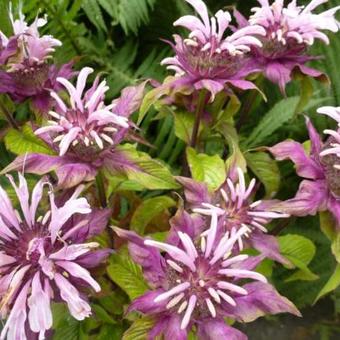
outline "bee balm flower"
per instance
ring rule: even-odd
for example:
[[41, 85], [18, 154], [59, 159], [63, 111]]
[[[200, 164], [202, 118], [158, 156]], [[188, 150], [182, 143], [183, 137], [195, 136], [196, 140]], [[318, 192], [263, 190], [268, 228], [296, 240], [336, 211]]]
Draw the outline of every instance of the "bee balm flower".
[[85, 239], [94, 235], [105, 227], [109, 216], [107, 211], [92, 211], [85, 198], [78, 198], [80, 190], [76, 190], [72, 197], [61, 206], [56, 205], [53, 192], [49, 192], [50, 205], [48, 210], [42, 211], [40, 205], [43, 195], [44, 185], [51, 186], [42, 179], [38, 182], [30, 195], [26, 180], [20, 173], [18, 187], [12, 177], [8, 176], [20, 203], [20, 211], [15, 210], [5, 191], [0, 186], [0, 255], [1, 259], [0, 270], [0, 311], [2, 319], [7, 319], [1, 333], [1, 339], [17, 340], [30, 338], [37, 336], [43, 340], [45, 332], [52, 327], [52, 314], [50, 305], [53, 300], [59, 296], [67, 305], [72, 316], [78, 320], [82, 320], [91, 314], [91, 308], [81, 292], [81, 288], [91, 287], [96, 292], [100, 291], [100, 286], [91, 276], [87, 269], [95, 266], [109, 254], [107, 250], [94, 250], [100, 246], [96, 242], [84, 243]]
[[[340, 224], [340, 188], [339, 177], [340, 171], [336, 166], [338, 161], [335, 148], [337, 133], [332, 133], [327, 141], [323, 143], [319, 135], [308, 118], [307, 120], [307, 126], [311, 143], [311, 147], [309, 153], [305, 150], [303, 145], [294, 141], [284, 141], [270, 148], [269, 151], [279, 160], [289, 159], [295, 163], [297, 174], [303, 178], [295, 197], [286, 201], [277, 204], [275, 208], [281, 211], [298, 216], [314, 215], [319, 211], [330, 211], [333, 215], [339, 228]], [[326, 114], [330, 112], [329, 108], [323, 108], [318, 111]], [[327, 129], [326, 133], [332, 131]]]
[[253, 45], [260, 47], [261, 43], [257, 36], [265, 34], [264, 29], [260, 26], [255, 25], [243, 28], [228, 36], [224, 36], [232, 19], [230, 14], [221, 10], [216, 13], [214, 17], [209, 18], [208, 9], [202, 0], [186, 0], [196, 11], [199, 15], [200, 19], [191, 15], [187, 15], [177, 20], [173, 25], [184, 27], [190, 31], [189, 38], [183, 39], [178, 35], [174, 35], [175, 45], [171, 44], [175, 53], [174, 57], [167, 58], [162, 61], [162, 65], [167, 65], [167, 69], [175, 71], [176, 79], [171, 86], [178, 87], [190, 87], [196, 90], [207, 89], [211, 94], [213, 100], [216, 94], [224, 89], [225, 85], [229, 84], [238, 88], [245, 89], [250, 89], [255, 88], [255, 85], [244, 79], [247, 75], [255, 71], [250, 66], [248, 62], [247, 55]]
[[30, 98], [34, 108], [43, 113], [47, 111], [50, 106], [50, 101], [49, 90], [53, 89], [58, 92], [59, 87], [56, 81], [56, 77], [62, 77], [69, 78], [74, 74], [71, 70], [71, 63], [63, 65], [59, 70], [55, 65], [50, 65], [48, 62], [52, 57], [55, 48], [61, 46], [61, 42], [49, 35], [40, 36], [39, 29], [47, 24], [46, 18], [36, 18], [30, 26], [25, 20], [25, 16], [19, 11], [19, 19], [14, 19], [10, 11], [10, 19], [12, 23], [14, 36], [8, 38], [1, 32], [0, 62], [3, 70], [0, 73], [0, 93], [7, 93], [16, 101], [21, 101]]
[[293, 70], [296, 68], [304, 74], [317, 78], [322, 76], [322, 73], [318, 71], [305, 66], [305, 63], [316, 58], [309, 55], [309, 47], [314, 44], [315, 40], [320, 40], [329, 45], [329, 40], [327, 36], [323, 31], [338, 32], [340, 24], [335, 18], [335, 14], [340, 8], [339, 6], [318, 14], [313, 13], [314, 9], [328, 0], [313, 0], [306, 6], [298, 6], [296, 0], [291, 1], [286, 8], [283, 0], [275, 0], [270, 4], [268, 0], [258, 0], [260, 7], [256, 7], [252, 9], [253, 14], [249, 20], [250, 25], [259, 25], [265, 29], [266, 35], [261, 37], [262, 47], [254, 49], [254, 59], [260, 62], [267, 78], [280, 86], [281, 91], [284, 92], [285, 86], [291, 79]]
[[69, 104], [65, 103], [57, 93], [51, 91], [51, 95], [55, 102], [55, 111], [49, 111], [50, 120], [47, 121], [47, 125], [37, 129], [34, 133], [42, 138], [58, 156], [54, 156], [38, 154], [30, 154], [17, 158], [5, 171], [19, 170], [24, 167], [25, 171], [41, 175], [55, 170], [61, 187], [72, 187], [86, 181], [94, 180], [98, 170], [104, 167], [110, 169], [132, 163], [125, 159], [123, 154], [115, 150], [116, 146], [122, 141], [129, 131], [132, 124], [128, 121], [129, 115], [136, 111], [142, 98], [145, 83], [135, 87], [131, 86], [123, 90], [121, 98], [114, 101], [109, 105], [104, 104], [105, 97], [108, 87], [105, 80], [99, 83], [98, 76], [92, 86], [85, 91], [87, 77], [94, 71], [90, 67], [85, 67], [80, 72], [75, 86], [65, 78], [57, 78], [58, 82], [66, 89], [69, 98]]
[[[196, 182], [188, 178], [182, 177], [177, 177], [177, 180], [183, 185], [184, 189], [186, 207], [197, 213], [214, 218], [223, 230], [237, 236], [237, 243], [240, 250], [246, 247], [250, 246], [256, 249], [266, 256], [283, 263], [287, 263], [287, 260], [280, 254], [278, 245], [275, 237], [266, 234], [268, 231], [266, 227], [273, 219], [286, 218], [290, 215], [277, 211], [272, 208], [276, 201], [264, 200], [259, 200], [255, 201], [252, 199], [255, 189], [256, 180], [253, 178], [247, 187], [243, 171], [237, 167], [237, 177], [231, 171], [225, 182], [219, 189], [214, 192], [209, 192], [207, 186], [203, 183]], [[238, 231], [245, 228], [245, 233], [239, 235]]]
[[[155, 319], [155, 324], [148, 334], [150, 339], [163, 335], [165, 338], [186, 339], [191, 329], [195, 326], [199, 338], [205, 338], [203, 334], [209, 334], [211, 339], [217, 340], [221, 338], [246, 339], [245, 335], [236, 329], [227, 325], [223, 318], [228, 317], [247, 322], [261, 315], [288, 312], [299, 315], [298, 311], [289, 301], [278, 294], [273, 287], [268, 284], [265, 277], [253, 270], [263, 257], [249, 257], [243, 254], [233, 253], [234, 245], [240, 235], [246, 232], [246, 228], [242, 228], [234, 235], [220, 233], [217, 229], [216, 220], [212, 219], [210, 228], [199, 235], [190, 216], [186, 214], [184, 218], [186, 222], [180, 226], [176, 224], [175, 229], [171, 231], [171, 240], [165, 243], [148, 239], [144, 240], [134, 233], [115, 228], [118, 235], [128, 240], [130, 253], [134, 260], [142, 266], [146, 278], [153, 289], [133, 301], [128, 311], [138, 311], [151, 316]], [[241, 283], [244, 278], [253, 282], [245, 284]], [[165, 252], [163, 257], [159, 251]], [[215, 330], [210, 333], [211, 328]]]

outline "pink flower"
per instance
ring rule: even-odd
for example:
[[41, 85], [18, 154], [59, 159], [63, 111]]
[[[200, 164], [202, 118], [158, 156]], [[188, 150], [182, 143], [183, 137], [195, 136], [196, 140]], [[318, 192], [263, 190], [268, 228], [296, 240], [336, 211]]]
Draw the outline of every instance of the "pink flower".
[[[263, 27], [266, 33], [264, 37], [261, 37], [262, 47], [254, 49], [254, 57], [262, 66], [266, 77], [273, 82], [278, 84], [282, 92], [284, 92], [286, 84], [291, 80], [293, 71], [296, 67], [301, 73], [317, 78], [323, 76], [321, 72], [309, 68], [305, 66], [306, 62], [315, 58], [310, 56], [307, 49], [314, 44], [315, 40], [320, 40], [329, 45], [329, 40], [327, 36], [323, 31], [338, 32], [340, 24], [335, 18], [335, 13], [340, 9], [340, 5], [317, 15], [312, 11], [321, 4], [327, 2], [327, 0], [313, 0], [306, 6], [298, 6], [295, 0], [291, 1], [286, 8], [283, 0], [276, 0], [270, 4], [268, 0], [258, 0], [261, 6], [252, 9], [253, 14], [249, 20], [249, 24]], [[247, 21], [238, 14], [239, 22], [242, 27], [247, 25]]]
[[93, 69], [86, 67], [79, 72], [76, 87], [65, 78], [57, 78], [57, 80], [68, 92], [70, 103], [69, 108], [56, 92], [51, 92], [51, 96], [56, 100], [56, 111], [49, 111], [48, 113], [51, 117], [48, 125], [35, 131], [35, 134], [40, 135], [47, 133], [52, 136], [54, 145], [58, 146], [60, 156], [65, 155], [71, 148], [76, 153], [85, 153], [94, 148], [92, 157], [95, 157], [98, 150], [103, 150], [106, 145], [114, 145], [114, 141], [119, 134], [119, 129], [125, 129], [129, 128], [128, 118], [114, 114], [115, 103], [107, 106], [104, 102], [105, 94], [109, 88], [104, 80], [98, 85], [99, 79], [97, 78], [92, 87], [83, 94], [85, 88], [88, 75], [92, 73]]
[[46, 112], [50, 106], [49, 90], [53, 89], [56, 91], [60, 90], [55, 80], [59, 76], [70, 78], [73, 74], [71, 67], [71, 63], [63, 65], [60, 69], [48, 63], [51, 58], [55, 48], [61, 46], [61, 42], [49, 35], [40, 36], [38, 29], [47, 23], [46, 18], [36, 18], [32, 24], [28, 25], [21, 11], [19, 13], [19, 19], [14, 19], [10, 10], [10, 19], [12, 23], [14, 35], [8, 38], [2, 33], [0, 33], [0, 63], [4, 68], [0, 72], [0, 93], [9, 93], [13, 100], [20, 102], [28, 99], [32, 99], [32, 103], [34, 108], [42, 113]]
[[[295, 197], [286, 201], [276, 204], [275, 208], [281, 211], [297, 216], [315, 215], [318, 211], [329, 211], [334, 216], [338, 229], [340, 225], [340, 184], [339, 180], [340, 170], [335, 166], [338, 161], [335, 147], [333, 133], [332, 133], [327, 141], [323, 143], [319, 135], [307, 117], [306, 122], [310, 139], [311, 147], [309, 152], [305, 150], [303, 145], [294, 141], [284, 141], [268, 149], [274, 155], [277, 160], [282, 160], [289, 159], [295, 164], [297, 174], [303, 178]], [[330, 108], [323, 108], [319, 111], [325, 113], [331, 113]], [[326, 129], [326, 133], [332, 131]], [[334, 136], [338, 135], [334, 130]]]
[[[67, 304], [71, 315], [79, 321], [91, 315], [91, 307], [80, 291], [81, 287], [91, 287], [96, 292], [100, 291], [100, 286], [91, 276], [87, 269], [96, 265], [108, 255], [108, 251], [104, 250], [93, 251], [100, 246], [96, 242], [84, 243], [82, 242], [104, 228], [109, 216], [107, 211], [92, 212], [86, 198], [78, 198], [81, 187], [63, 204], [57, 207], [51, 185], [43, 179], [38, 182], [30, 195], [25, 178], [19, 172], [19, 186], [16, 185], [12, 177], [8, 177], [15, 191], [20, 204], [20, 211], [15, 210], [6, 192], [0, 187], [0, 256], [1, 260], [0, 273], [0, 290], [1, 306], [0, 311], [1, 317], [7, 320], [1, 333], [1, 339], [17, 340], [29, 338], [29, 334], [38, 334], [40, 338], [44, 338], [44, 333], [52, 327], [51, 301], [59, 297]], [[43, 191], [45, 186], [49, 187], [49, 210], [41, 211], [40, 203], [44, 195]]]
[[243, 28], [228, 36], [224, 36], [232, 19], [229, 13], [221, 10], [216, 13], [214, 17], [209, 18], [207, 7], [202, 0], [186, 0], [196, 11], [199, 15], [200, 19], [194, 16], [190, 15], [183, 16], [174, 23], [175, 26], [182, 26], [190, 31], [188, 38], [184, 39], [177, 35], [174, 36], [175, 41], [175, 45], [171, 44], [175, 52], [175, 57], [165, 58], [162, 62], [163, 65], [167, 65], [167, 69], [175, 71], [177, 81], [172, 85], [176, 87], [193, 87], [196, 91], [204, 88], [211, 92], [211, 101], [218, 92], [222, 91], [227, 83], [241, 89], [245, 89], [256, 88], [252, 83], [244, 80], [247, 75], [255, 71], [248, 62], [247, 56], [253, 45], [259, 47], [262, 45], [257, 36], [265, 34], [265, 30], [260, 26], [255, 25]]
[[[196, 182], [188, 178], [182, 177], [177, 177], [177, 180], [184, 186], [185, 201], [186, 207], [196, 213], [216, 219], [219, 226], [224, 232], [228, 232], [231, 236], [238, 235], [236, 238], [239, 250], [249, 247], [255, 248], [264, 255], [275, 260], [284, 263], [288, 262], [280, 253], [277, 241], [273, 236], [267, 234], [267, 225], [274, 219], [285, 218], [289, 217], [289, 214], [283, 213], [272, 207], [278, 203], [274, 200], [260, 200], [254, 201], [253, 196], [255, 189], [256, 181], [253, 177], [247, 186], [246, 181], [242, 169], [236, 168], [236, 175], [231, 171], [225, 182], [219, 189], [214, 192], [209, 192], [207, 186], [203, 183]], [[241, 229], [246, 231], [239, 235]]]
[[[227, 325], [223, 318], [229, 317], [239, 321], [249, 322], [262, 315], [289, 312], [299, 316], [299, 313], [292, 303], [278, 294], [263, 275], [253, 270], [262, 261], [262, 256], [252, 257], [234, 252], [234, 246], [238, 239], [247, 232], [247, 228], [243, 227], [233, 234], [229, 233], [221, 233], [218, 227], [217, 216], [213, 215], [208, 229], [202, 232], [192, 216], [181, 211], [172, 224], [172, 228], [167, 242], [160, 242], [149, 239], [143, 239], [133, 232], [115, 228], [118, 235], [128, 240], [130, 254], [135, 261], [142, 266], [145, 277], [152, 288], [142, 296], [134, 300], [130, 306], [128, 311], [138, 311], [151, 316], [155, 319], [155, 324], [148, 334], [148, 340], [162, 335], [167, 339], [175, 339], [186, 340], [191, 328], [196, 327], [200, 339], [218, 340], [222, 338], [243, 340], [247, 337], [236, 329]], [[242, 283], [243, 278], [251, 281], [246, 284]]]
[[56, 92], [50, 92], [54, 102], [54, 111], [50, 110], [47, 114], [50, 118], [43, 127], [36, 129], [35, 134], [42, 138], [58, 156], [39, 154], [30, 154], [19, 157], [3, 171], [7, 172], [24, 168], [26, 172], [42, 175], [53, 171], [57, 173], [59, 187], [69, 188], [94, 179], [98, 171], [103, 168], [113, 171], [120, 170], [127, 168], [136, 170], [138, 168], [122, 152], [116, 149], [127, 135], [133, 137], [131, 131], [134, 125], [129, 121], [128, 117], [137, 110], [143, 97], [145, 82], [137, 86], [131, 86], [124, 89], [121, 96], [108, 105], [105, 104], [105, 94], [109, 88], [104, 80], [99, 83], [99, 76], [95, 79], [91, 87], [85, 91], [87, 77], [94, 71], [90, 67], [85, 67], [80, 72], [75, 86], [65, 78], [57, 78], [57, 82], [65, 88], [68, 96], [68, 102], [64, 101]]

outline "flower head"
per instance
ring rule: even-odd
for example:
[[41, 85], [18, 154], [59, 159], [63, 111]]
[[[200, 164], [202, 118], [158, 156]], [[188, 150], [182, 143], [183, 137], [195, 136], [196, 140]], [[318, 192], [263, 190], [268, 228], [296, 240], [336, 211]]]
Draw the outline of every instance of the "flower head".
[[323, 31], [328, 31], [337, 32], [340, 27], [340, 23], [335, 19], [335, 14], [340, 8], [339, 6], [319, 14], [313, 13], [313, 10], [321, 4], [327, 2], [327, 0], [313, 0], [306, 6], [298, 6], [296, 0], [291, 1], [286, 8], [283, 0], [275, 0], [270, 4], [268, 0], [258, 0], [261, 6], [252, 9], [253, 14], [248, 21], [250, 25], [258, 25], [264, 28], [266, 33], [265, 36], [261, 37], [262, 47], [255, 49], [255, 56], [262, 64], [267, 78], [280, 86], [281, 90], [284, 91], [285, 86], [290, 80], [293, 69], [297, 67], [302, 73], [314, 77], [319, 77], [323, 74], [317, 71], [304, 66], [306, 62], [315, 58], [308, 55], [308, 48], [314, 44], [315, 40], [320, 40], [329, 45], [329, 40], [327, 36]]
[[[58, 147], [60, 156], [64, 155], [69, 151], [81, 154], [90, 154], [93, 158], [97, 156], [97, 151], [103, 150], [106, 145], [113, 145], [120, 129], [129, 128], [128, 118], [113, 113], [115, 103], [107, 106], [104, 104], [105, 94], [109, 88], [104, 80], [98, 85], [99, 79], [97, 78], [92, 87], [84, 93], [86, 82], [88, 75], [92, 73], [93, 69], [85, 66], [79, 74], [76, 87], [65, 78], [57, 78], [57, 82], [63, 85], [69, 95], [70, 107], [68, 107], [60, 97], [55, 92], [51, 92], [51, 96], [56, 100], [56, 111], [48, 111], [51, 118], [48, 126], [42, 127], [35, 131], [35, 134], [40, 135], [46, 133], [54, 137], [53, 141]], [[90, 149], [92, 152], [85, 152]]]
[[[225, 232], [229, 232], [232, 236], [237, 235], [237, 243], [240, 250], [247, 246], [251, 246], [257, 249], [265, 255], [281, 262], [287, 262], [280, 254], [278, 245], [274, 237], [266, 234], [268, 231], [266, 227], [273, 219], [286, 218], [290, 215], [275, 210], [273, 206], [277, 201], [260, 200], [254, 201], [252, 198], [255, 190], [256, 180], [253, 178], [247, 187], [243, 171], [237, 167], [237, 176], [230, 174], [223, 185], [213, 193], [209, 193], [207, 189], [203, 183], [195, 182], [187, 178], [177, 177], [178, 181], [184, 186], [187, 207], [194, 212], [201, 214], [205, 216], [209, 216], [216, 221]], [[245, 232], [240, 234], [239, 230], [245, 230]]]
[[137, 110], [142, 100], [145, 83], [123, 89], [121, 97], [115, 100], [110, 105], [105, 105], [105, 94], [109, 89], [104, 79], [100, 84], [98, 76], [94, 81], [91, 87], [85, 91], [87, 77], [94, 71], [90, 67], [85, 67], [80, 72], [75, 86], [65, 78], [57, 78], [57, 82], [66, 89], [68, 96], [67, 104], [55, 91], [51, 92], [54, 110], [47, 112], [50, 118], [44, 126], [35, 130], [35, 134], [49, 145], [52, 155], [40, 154], [31, 154], [20, 156], [3, 171], [7, 172], [24, 168], [26, 172], [42, 175], [52, 171], [56, 171], [59, 186], [65, 188], [73, 187], [83, 182], [94, 180], [98, 170], [104, 168], [110, 171], [119, 171], [128, 166], [136, 168], [117, 147], [126, 136], [134, 138], [131, 132], [133, 125], [127, 118]]
[[29, 70], [37, 72], [38, 66], [44, 64], [47, 59], [51, 58], [51, 54], [55, 51], [55, 47], [62, 46], [61, 42], [50, 35], [46, 35], [40, 36], [39, 29], [47, 24], [46, 15], [43, 19], [37, 17], [31, 25], [28, 25], [23, 14], [20, 9], [18, 19], [14, 19], [14, 18], [10, 7], [10, 18], [12, 25], [14, 35], [17, 41], [18, 53], [13, 60], [9, 59], [7, 66], [9, 67], [9, 71], [22, 71], [24, 74], [29, 72]]
[[14, 19], [10, 7], [10, 19], [12, 23], [13, 31], [14, 35], [8, 38], [2, 33], [0, 35], [1, 40], [0, 55], [0, 62], [2, 66], [2, 70], [0, 73], [1, 86], [0, 84], [0, 92], [10, 94], [14, 101], [22, 101], [28, 98], [32, 98], [32, 103], [35, 109], [44, 113], [47, 111], [50, 104], [49, 89], [59, 90], [55, 80], [59, 76], [69, 78], [74, 74], [71, 70], [71, 64], [64, 65], [59, 69], [54, 65], [49, 65], [48, 60], [51, 59], [56, 47], [61, 46], [61, 42], [49, 35], [40, 36], [39, 32], [39, 28], [43, 27], [47, 22], [46, 18], [36, 18], [30, 26], [25, 20], [25, 17], [20, 10], [18, 19]]
[[213, 98], [218, 92], [222, 91], [226, 83], [233, 85], [240, 88], [254, 88], [254, 85], [244, 80], [247, 75], [254, 71], [247, 63], [247, 54], [251, 49], [252, 45], [260, 47], [261, 43], [257, 36], [265, 33], [264, 29], [260, 26], [255, 25], [243, 28], [228, 36], [224, 36], [232, 19], [230, 14], [221, 10], [216, 13], [214, 17], [209, 18], [207, 7], [202, 0], [186, 0], [196, 11], [199, 15], [200, 19], [194, 16], [190, 15], [183, 16], [174, 23], [175, 26], [182, 26], [190, 31], [188, 38], [184, 39], [177, 35], [174, 36], [175, 41], [175, 45], [171, 44], [176, 54], [174, 57], [166, 58], [162, 61], [162, 65], [167, 65], [167, 69], [175, 71], [179, 86], [192, 86], [197, 90], [204, 88], [210, 91]]
[[[26, 180], [20, 173], [18, 187], [12, 177], [8, 176], [20, 203], [20, 211], [16, 211], [5, 191], [0, 186], [0, 248], [1, 264], [0, 287], [0, 311], [1, 317], [7, 320], [1, 334], [1, 338], [16, 339], [27, 339], [26, 331], [36, 333], [43, 339], [46, 331], [52, 327], [52, 314], [50, 305], [51, 301], [60, 296], [63, 301], [67, 303], [71, 315], [77, 319], [82, 320], [91, 314], [91, 308], [80, 292], [81, 288], [92, 287], [96, 292], [100, 291], [100, 286], [91, 276], [87, 269], [96, 265], [108, 255], [108, 251], [93, 251], [100, 245], [94, 242], [84, 243], [85, 239], [104, 229], [109, 216], [107, 211], [93, 212], [85, 198], [78, 198], [81, 190], [76, 190], [72, 197], [61, 206], [57, 206], [51, 185], [42, 179], [37, 183], [30, 196]], [[49, 198], [50, 202], [49, 210], [42, 211], [40, 204], [43, 197], [44, 186], [50, 186]], [[97, 221], [94, 226], [93, 220]]]
[[[319, 135], [310, 121], [306, 119], [307, 128], [308, 128], [311, 147], [309, 152], [305, 150], [303, 145], [294, 141], [284, 141], [270, 148], [269, 151], [279, 160], [289, 159], [295, 163], [297, 173], [303, 180], [294, 198], [288, 200], [277, 204], [275, 208], [293, 215], [300, 216], [313, 215], [320, 211], [329, 210], [335, 218], [337, 225], [340, 226], [340, 184], [339, 180], [340, 170], [335, 166], [338, 161], [335, 148], [336, 141], [332, 138], [336, 138], [337, 132], [329, 130], [325, 130], [330, 134], [330, 139], [323, 143]], [[319, 111], [323, 113], [330, 112], [329, 108], [323, 108]]]
[[[298, 314], [294, 306], [287, 300], [279, 295], [267, 282], [266, 278], [253, 270], [261, 260], [261, 256], [252, 258], [247, 255], [234, 253], [234, 245], [240, 236], [246, 232], [247, 228], [243, 227], [232, 236], [230, 232], [222, 233], [218, 230], [216, 219], [212, 218], [210, 228], [199, 234], [191, 216], [183, 212], [180, 218], [184, 220], [182, 225], [176, 225], [168, 242], [160, 242], [149, 239], [143, 240], [134, 233], [116, 228], [118, 235], [129, 240], [129, 249], [133, 259], [149, 272], [153, 270], [162, 270], [163, 274], [157, 282], [150, 282], [155, 288], [134, 301], [129, 309], [152, 315], [156, 318], [156, 323], [149, 335], [176, 334], [176, 339], [186, 339], [187, 334], [193, 326], [197, 326], [199, 332], [206, 332], [210, 322], [214, 322], [227, 338], [237, 335], [243, 339], [242, 333], [226, 325], [222, 318], [228, 316], [239, 321], [248, 319], [247, 312], [255, 308], [257, 317], [268, 313], [290, 312]], [[254, 302], [262, 299], [257, 295], [265, 291], [271, 295], [271, 299], [260, 303]], [[165, 252], [164, 257], [153, 249]], [[243, 284], [244, 279], [251, 280], [251, 283]], [[244, 308], [244, 303], [250, 307], [248, 311]]]

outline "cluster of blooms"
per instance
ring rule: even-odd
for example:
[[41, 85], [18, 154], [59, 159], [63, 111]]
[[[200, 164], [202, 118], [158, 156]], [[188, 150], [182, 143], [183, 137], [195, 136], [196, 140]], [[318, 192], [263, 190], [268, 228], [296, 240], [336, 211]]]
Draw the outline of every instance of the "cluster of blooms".
[[[20, 204], [20, 211], [16, 211], [4, 189], [0, 187], [0, 316], [7, 320], [0, 337], [16, 340], [43, 338], [52, 326], [51, 301], [66, 302], [71, 315], [80, 321], [91, 315], [91, 308], [83, 292], [91, 286], [97, 293], [101, 288], [88, 271], [109, 256], [110, 249], [95, 250], [100, 246], [95, 242], [83, 243], [105, 229], [111, 213], [109, 209], [91, 209], [86, 199], [79, 197], [83, 187], [77, 185], [94, 180], [98, 171], [137, 167], [118, 146], [125, 139], [133, 137], [130, 115], [139, 108], [146, 83], [124, 89], [120, 98], [107, 105], [104, 100], [108, 85], [97, 76], [86, 91], [87, 78], [94, 70], [85, 66], [79, 73], [75, 84], [68, 80], [74, 75], [70, 63], [59, 68], [47, 62], [60, 42], [49, 35], [40, 37], [38, 29], [46, 24], [46, 19], [37, 18], [29, 27], [21, 13], [16, 21], [11, 15], [14, 35], [8, 38], [0, 31], [0, 92], [9, 94], [14, 101], [31, 99], [34, 107], [44, 113], [45, 125], [35, 128], [35, 134], [44, 141], [51, 151], [49, 155], [32, 153], [17, 157], [3, 172], [23, 169], [27, 172], [42, 175], [55, 171], [59, 188], [74, 188], [68, 199], [56, 197], [51, 184], [43, 177], [30, 193], [25, 178], [19, 172], [19, 186], [8, 176]], [[254, 178], [247, 184], [242, 169], [232, 168], [222, 186], [212, 193], [206, 185], [184, 177], [176, 177], [184, 189], [185, 204], [171, 220], [171, 227], [166, 242], [144, 239], [133, 232], [115, 228], [117, 234], [128, 241], [131, 256], [142, 268], [150, 290], [132, 302], [128, 310], [151, 315], [156, 322], [148, 335], [150, 339], [163, 335], [165, 339], [185, 340], [194, 327], [200, 339], [246, 339], [245, 335], [225, 322], [224, 317], [243, 322], [250, 322], [263, 315], [285, 312], [301, 315], [295, 306], [279, 294], [255, 268], [267, 257], [285, 264], [290, 264], [281, 254], [275, 237], [268, 235], [267, 225], [274, 219], [314, 214], [318, 211], [330, 210], [340, 226], [340, 161], [340, 130], [324, 130], [329, 138], [323, 143], [311, 122], [306, 120], [312, 146], [308, 155], [302, 145], [293, 141], [286, 141], [268, 149], [279, 160], [289, 158], [296, 164], [298, 174], [304, 178], [295, 197], [282, 203], [276, 200], [254, 200], [256, 183]], [[188, 88], [192, 92], [208, 89], [211, 101], [228, 85], [244, 90], [257, 88], [246, 77], [260, 71], [283, 90], [297, 68], [306, 75], [320, 77], [321, 73], [306, 67], [305, 63], [314, 58], [308, 55], [308, 48], [317, 39], [329, 42], [323, 30], [338, 31], [340, 26], [334, 17], [340, 6], [320, 14], [311, 13], [315, 8], [328, 0], [314, 0], [306, 7], [298, 6], [294, 0], [285, 8], [282, 0], [276, 0], [271, 4], [266, 0], [259, 0], [261, 7], [252, 9], [253, 15], [247, 20], [235, 11], [239, 28], [230, 25], [232, 18], [228, 12], [218, 11], [211, 19], [203, 0], [186, 0], [196, 11], [201, 18], [190, 15], [181, 18], [174, 23], [191, 31], [187, 39], [175, 34], [174, 57], [164, 59], [162, 63], [175, 72], [171, 87]], [[325, 107], [318, 110], [337, 121], [340, 129], [340, 108]], [[49, 208], [42, 204], [45, 186], [49, 189]], [[260, 255], [251, 256], [244, 254], [247, 248], [255, 248]], [[232, 34], [226, 36], [227, 28]]]
[[[285, 8], [283, 0], [276, 0], [271, 4], [266, 0], [258, 0], [261, 6], [252, 9], [253, 14], [248, 20], [235, 10], [235, 17], [239, 25], [238, 29], [230, 25], [232, 18], [230, 14], [221, 10], [216, 13], [214, 17], [209, 18], [207, 7], [202, 0], [185, 0], [194, 8], [202, 19], [189, 15], [182, 17], [173, 24], [184, 27], [190, 31], [189, 37], [184, 39], [178, 35], [174, 36], [175, 44], [170, 43], [175, 53], [174, 57], [164, 59], [162, 63], [175, 72], [177, 79], [169, 84], [176, 88], [206, 89], [211, 93], [212, 101], [216, 94], [225, 89], [226, 84], [243, 90], [256, 88], [254, 84], [245, 79], [248, 75], [261, 72], [266, 78], [279, 85], [283, 93], [286, 85], [291, 79], [295, 69], [306, 75], [321, 79], [324, 75], [320, 72], [305, 66], [306, 62], [316, 59], [308, 54], [308, 49], [317, 38], [328, 45], [329, 39], [322, 31], [326, 30], [336, 32], [340, 29], [340, 24], [335, 18], [335, 14], [340, 8], [340, 6], [316, 15], [312, 11], [327, 0], [314, 0], [307, 6], [298, 6], [294, 0]], [[225, 38], [225, 33], [228, 27], [233, 30], [232, 34]]]
[[63, 77], [68, 79], [73, 75], [72, 68], [72, 63], [66, 64], [59, 68], [55, 64], [50, 65], [48, 60], [52, 58], [52, 53], [56, 50], [54, 48], [62, 45], [60, 41], [48, 35], [39, 36], [39, 28], [47, 24], [46, 18], [36, 18], [34, 22], [29, 26], [26, 22], [24, 16], [20, 10], [19, 19], [14, 19], [10, 10], [10, 18], [12, 23], [14, 36], [7, 37], [0, 31], [0, 93], [6, 93], [10, 95], [14, 101], [20, 102], [30, 98], [34, 109], [42, 113], [46, 112], [50, 106], [51, 100], [49, 93], [52, 89], [56, 91], [60, 90], [60, 86], [56, 81], [57, 77]]

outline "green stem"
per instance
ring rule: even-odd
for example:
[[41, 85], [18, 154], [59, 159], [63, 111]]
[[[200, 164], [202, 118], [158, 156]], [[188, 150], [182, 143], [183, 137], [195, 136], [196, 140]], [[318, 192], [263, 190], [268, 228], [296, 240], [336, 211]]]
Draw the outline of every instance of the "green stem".
[[195, 120], [191, 138], [190, 145], [190, 146], [194, 148], [196, 147], [199, 131], [201, 121], [203, 113], [206, 100], [206, 93], [203, 89], [199, 94], [199, 96], [195, 113]]
[[102, 208], [106, 208], [107, 207], [107, 203], [105, 190], [104, 179], [103, 174], [100, 172], [99, 171], [96, 177], [96, 183], [98, 194], [99, 200]]
[[0, 110], [4, 115], [9, 123], [14, 129], [19, 130], [19, 127], [17, 123], [10, 112], [7, 109], [3, 104], [3, 103], [0, 102]]

